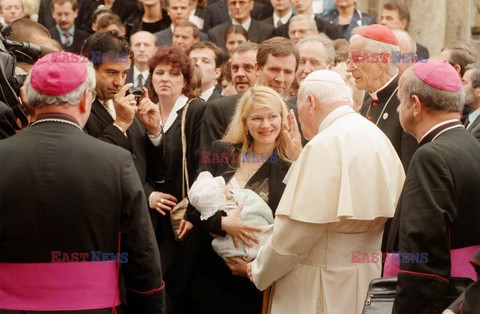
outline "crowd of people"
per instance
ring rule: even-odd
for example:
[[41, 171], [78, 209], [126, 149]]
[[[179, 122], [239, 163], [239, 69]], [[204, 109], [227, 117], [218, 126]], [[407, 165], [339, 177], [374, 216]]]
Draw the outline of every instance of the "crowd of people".
[[[0, 104], [0, 313], [48, 312], [101, 313], [368, 313], [369, 283], [376, 278], [396, 277], [396, 294], [387, 313], [480, 313], [480, 285], [476, 281], [450, 301], [454, 276], [477, 281], [480, 249], [480, 195], [476, 190], [480, 183], [480, 66], [476, 52], [466, 43], [456, 41], [445, 46], [438, 58], [431, 58], [427, 48], [416, 42], [408, 32], [410, 18], [407, 4], [398, 0], [385, 3], [379, 19], [357, 9], [355, 0], [221, 0], [208, 2], [195, 0], [46, 0], [32, 1], [0, 0], [0, 18], [11, 27], [10, 41], [34, 43], [49, 53], [31, 62], [21, 59], [15, 64], [15, 75], [26, 79], [16, 92], [29, 125], [23, 129], [17, 112], [5, 98]], [[244, 198], [252, 192], [259, 211]], [[234, 254], [225, 256], [212, 241]], [[244, 220], [246, 211], [261, 219]], [[265, 217], [271, 227], [255, 224]], [[208, 204], [209, 216], [199, 204]]]

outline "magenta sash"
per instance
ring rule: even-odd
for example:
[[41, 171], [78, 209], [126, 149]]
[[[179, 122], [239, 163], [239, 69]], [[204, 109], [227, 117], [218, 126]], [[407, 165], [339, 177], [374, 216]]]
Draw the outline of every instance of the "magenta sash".
[[106, 262], [79, 262], [57, 263], [0, 263], [0, 309], [10, 310], [55, 311], [110, 308], [121, 304], [118, 282], [117, 265], [113, 260]]
[[[451, 270], [450, 277], [461, 277], [470, 278], [475, 281], [477, 280], [477, 275], [475, 270], [470, 261], [473, 256], [480, 247], [480, 245], [476, 245], [468, 247], [450, 250], [451, 266]], [[384, 271], [383, 277], [397, 277], [400, 269], [400, 258], [397, 253], [387, 253], [385, 258]]]

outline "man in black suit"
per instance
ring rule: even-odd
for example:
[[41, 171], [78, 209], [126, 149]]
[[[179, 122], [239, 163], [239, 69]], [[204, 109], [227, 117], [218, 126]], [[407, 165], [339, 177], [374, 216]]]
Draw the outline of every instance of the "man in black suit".
[[16, 134], [16, 124], [14, 118], [14, 114], [11, 108], [3, 102], [0, 102], [0, 140], [3, 139], [7, 138]]
[[221, 73], [221, 65], [224, 55], [222, 50], [214, 44], [210, 42], [201, 42], [192, 46], [192, 47], [189, 53], [189, 57], [192, 63], [196, 65], [201, 69], [202, 75], [202, 92], [199, 97], [207, 102], [215, 100], [221, 97], [219, 92], [215, 88], [218, 82], [218, 79]]
[[[195, 9], [192, 5], [192, 0], [173, 0], [171, 1], [166, 1], [166, 9], [169, 16], [172, 21], [170, 27], [167, 28], [154, 34], [156, 37], [158, 46], [166, 45], [167, 46], [172, 46], [172, 42], [174, 31], [176, 27], [183, 23], [188, 22], [191, 11]], [[198, 37], [203, 41], [207, 40], [208, 36], [204, 33], [200, 32]]]
[[266, 18], [261, 21], [262, 22], [277, 28], [283, 25], [288, 23], [293, 14], [289, 1], [290, 0], [271, 0], [271, 4], [273, 8], [273, 14]]
[[[318, 32], [326, 34], [329, 38], [333, 40], [341, 38], [341, 34], [336, 26], [325, 21], [321, 19], [314, 15], [313, 11], [312, 0], [298, 0], [296, 1], [290, 0], [290, 2], [295, 9], [298, 14], [303, 14], [308, 18], [314, 21], [317, 27]], [[277, 28], [274, 32], [274, 36], [281, 36], [289, 39], [288, 33], [290, 21], [287, 23]]]
[[157, 45], [156, 37], [149, 32], [145, 31], [139, 31], [130, 36], [130, 44], [133, 54], [133, 63], [127, 75], [125, 83], [133, 83], [135, 87], [148, 87], [150, 82], [150, 76], [148, 62], [155, 52]]
[[[144, 98], [138, 104], [133, 94], [125, 95], [127, 91], [133, 84], [124, 85], [127, 72], [130, 70], [132, 54], [130, 48], [125, 39], [116, 33], [111, 31], [91, 35], [84, 44], [82, 51], [94, 64], [97, 77], [96, 91], [97, 97], [92, 105], [92, 112], [84, 128], [87, 133], [95, 137], [124, 148], [130, 152], [136, 168], [144, 186], [146, 195], [149, 196], [154, 190], [152, 182], [148, 179], [147, 164], [153, 162], [160, 150], [157, 146], [160, 144], [161, 134], [160, 115], [158, 106]], [[139, 109], [139, 105], [145, 108], [143, 110]], [[97, 58], [100, 52], [102, 58]], [[146, 100], [149, 104], [145, 105]]]
[[465, 92], [465, 104], [468, 108], [469, 114], [465, 123], [466, 130], [473, 134], [480, 142], [480, 64], [478, 63], [466, 65], [466, 70], [462, 80], [464, 92]]
[[[256, 56], [255, 70], [257, 77], [256, 84], [267, 86], [274, 89], [284, 98], [288, 97], [288, 92], [295, 77], [295, 71], [297, 70], [299, 58], [298, 51], [292, 43], [288, 39], [277, 37], [264, 41], [259, 47]], [[201, 146], [203, 150], [208, 150], [212, 141], [222, 138], [236, 109], [236, 104], [241, 95], [240, 94], [230, 96], [221, 98], [208, 104], [204, 114], [204, 120], [202, 121]], [[287, 106], [296, 112], [296, 102], [288, 102]], [[235, 72], [232, 60], [232, 77]]]
[[36, 113], [37, 120], [22, 133], [0, 142], [0, 176], [2, 180], [0, 184], [0, 272], [2, 296], [0, 303], [0, 313], [7, 309], [26, 310], [28, 314], [34, 308], [78, 313], [81, 309], [88, 313], [110, 313], [115, 309], [123, 313], [118, 274], [120, 268], [125, 278], [128, 311], [132, 313], [164, 313], [164, 288], [160, 264], [160, 258], [148, 213], [145, 195], [131, 158], [127, 151], [86, 135], [82, 130], [89, 116], [95, 88], [95, 74], [92, 65], [81, 61], [71, 53], [61, 53], [63, 57], [71, 62], [57, 62], [55, 54], [49, 54], [38, 61], [26, 79], [24, 99]]
[[[92, 13], [98, 5], [97, 1], [87, 0], [77, 0], [78, 6], [78, 16], [75, 20], [75, 27], [81, 29], [86, 32], [91, 32], [92, 17]], [[41, 0], [39, 6], [38, 22], [44, 26], [48, 29], [55, 27], [56, 23], [52, 15], [52, 0]]]
[[[209, 4], [206, 9], [203, 32], [208, 33], [209, 30], [214, 27], [228, 21], [231, 21], [232, 17], [227, 4], [227, 0], [220, 0]], [[273, 10], [270, 6], [265, 4], [258, 1], [254, 1], [254, 6], [250, 16], [257, 21], [260, 21], [272, 15]]]
[[78, 15], [78, 5], [77, 0], [52, 0], [51, 7], [53, 19], [55, 19], [56, 25], [48, 30], [52, 36], [52, 38], [60, 42], [64, 50], [70, 52], [79, 53], [84, 41], [90, 34], [80, 29], [74, 25], [76, 19]]
[[265, 40], [269, 39], [272, 35], [274, 30], [273, 26], [262, 23], [251, 18], [251, 13], [254, 6], [254, 0], [228, 0], [228, 7], [232, 15], [232, 21], [228, 21], [214, 27], [208, 31], [209, 39], [218, 46], [226, 49], [224, 37], [225, 32], [230, 25], [234, 24], [242, 26], [248, 33], [249, 38], [251, 42], [261, 43]]
[[[419, 146], [412, 158], [388, 238], [388, 250], [402, 253], [393, 313], [440, 313], [449, 305], [445, 303], [450, 277], [465, 277], [476, 278], [476, 273], [469, 263], [470, 258], [480, 246], [480, 210], [480, 195], [477, 190], [480, 185], [480, 144], [462, 125], [459, 120], [463, 105], [464, 95], [460, 78], [453, 67], [445, 61], [431, 59], [426, 62], [420, 62], [407, 69], [400, 79], [398, 93], [400, 100], [398, 110], [402, 127], [417, 139]], [[422, 253], [428, 258], [425, 262], [403, 257], [404, 253], [409, 254]]]

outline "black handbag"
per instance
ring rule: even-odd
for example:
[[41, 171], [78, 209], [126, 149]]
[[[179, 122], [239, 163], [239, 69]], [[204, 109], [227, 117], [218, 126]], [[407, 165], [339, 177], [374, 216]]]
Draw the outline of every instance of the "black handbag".
[[[393, 306], [396, 294], [397, 281], [397, 277], [390, 277], [388, 278], [380, 278], [374, 279], [370, 282], [365, 303], [362, 314], [388, 314], [392, 313]], [[469, 285], [473, 283], [473, 280], [469, 278], [463, 278], [451, 277], [449, 280], [449, 285], [445, 302], [445, 309], [458, 298]]]

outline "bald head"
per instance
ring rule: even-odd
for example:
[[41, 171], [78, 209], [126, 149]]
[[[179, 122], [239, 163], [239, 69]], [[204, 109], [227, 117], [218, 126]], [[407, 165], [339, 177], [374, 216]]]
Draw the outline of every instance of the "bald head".
[[152, 33], [145, 31], [140, 31], [133, 34], [130, 38], [130, 45], [132, 50], [134, 54], [134, 63], [138, 70], [143, 71], [148, 68], [148, 61], [153, 55], [157, 46], [157, 42], [156, 38]]

